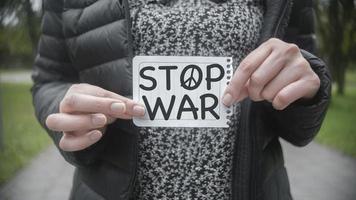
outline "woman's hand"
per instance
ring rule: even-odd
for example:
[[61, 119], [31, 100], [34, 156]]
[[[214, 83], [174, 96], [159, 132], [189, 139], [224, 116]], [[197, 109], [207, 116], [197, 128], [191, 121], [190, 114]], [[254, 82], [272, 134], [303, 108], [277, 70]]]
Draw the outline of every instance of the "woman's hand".
[[295, 101], [299, 99], [309, 99], [314, 97], [320, 86], [320, 79], [311, 68], [309, 64], [302, 55], [299, 48], [294, 44], [286, 43], [278, 39], [273, 38], [262, 44], [248, 55], [240, 64], [226, 89], [223, 99], [223, 103], [228, 106], [249, 96], [254, 101], [266, 100], [272, 103], [273, 107], [278, 110], [282, 110]]
[[67, 151], [76, 151], [84, 149], [99, 141], [105, 131], [107, 125], [115, 121], [116, 118], [125, 119], [130, 119], [134, 116], [143, 116], [145, 112], [144, 107], [127, 98], [95, 86], [87, 84], [74, 84], [70, 88], [61, 102], [60, 101], [59, 113], [49, 115], [46, 120], [46, 124], [49, 129], [56, 131], [63, 132], [63, 136], [60, 141], [59, 145], [62, 150]]

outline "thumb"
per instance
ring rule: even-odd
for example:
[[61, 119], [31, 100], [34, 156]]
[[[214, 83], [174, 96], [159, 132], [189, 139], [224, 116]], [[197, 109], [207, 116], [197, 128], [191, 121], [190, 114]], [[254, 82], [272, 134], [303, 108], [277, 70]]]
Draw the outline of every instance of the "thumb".
[[111, 124], [115, 121], [116, 121], [117, 118], [112, 117], [110, 116], [106, 116], [107, 120], [107, 124]]

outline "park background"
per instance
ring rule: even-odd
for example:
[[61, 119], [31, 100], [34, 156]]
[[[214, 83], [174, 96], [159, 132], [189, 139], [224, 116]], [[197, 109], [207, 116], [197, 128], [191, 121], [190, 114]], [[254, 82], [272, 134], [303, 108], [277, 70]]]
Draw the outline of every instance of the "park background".
[[[35, 119], [30, 92], [31, 84], [30, 73], [37, 46], [40, 30], [40, 24], [42, 13], [42, 5], [41, 0], [0, 0], [0, 7], [0, 200], [2, 190], [17, 176], [40, 156], [52, 146], [50, 139]], [[330, 150], [331, 154], [341, 157], [345, 162], [349, 163], [349, 168], [355, 167], [356, 151], [356, 15], [356, 0], [314, 0], [316, 17], [316, 35], [319, 56], [323, 58], [331, 70], [333, 78], [333, 90], [331, 104], [323, 125], [311, 149], [320, 148]], [[299, 180], [301, 176], [291, 174], [294, 168], [299, 168], [292, 163], [298, 163], [297, 159], [289, 161], [287, 157], [287, 165], [292, 180], [292, 192], [295, 179], [303, 184], [308, 180]], [[355, 192], [351, 192], [347, 198], [356, 199]], [[324, 166], [320, 163], [316, 170], [322, 171]], [[285, 147], [294, 153], [300, 151], [289, 147]], [[326, 157], [332, 162], [338, 162], [332, 157]], [[303, 159], [303, 156], [295, 154], [295, 158]], [[352, 176], [356, 173], [356, 169], [354, 169]], [[306, 194], [312, 200], [312, 195]], [[308, 193], [304, 189], [301, 193]], [[6, 197], [11, 200], [17, 198]], [[330, 190], [334, 190], [330, 184]]]

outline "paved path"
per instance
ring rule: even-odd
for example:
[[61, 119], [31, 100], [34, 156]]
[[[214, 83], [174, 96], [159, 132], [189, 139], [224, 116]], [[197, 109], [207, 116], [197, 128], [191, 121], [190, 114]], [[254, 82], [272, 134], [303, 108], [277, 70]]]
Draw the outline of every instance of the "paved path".
[[0, 73], [0, 83], [24, 83], [28, 84], [32, 83], [31, 76], [31, 71], [27, 71], [26, 70], [22, 71], [4, 72]]
[[292, 191], [295, 200], [356, 200], [356, 160], [330, 149], [316, 143], [313, 143], [303, 148], [298, 148], [283, 142], [286, 164], [291, 183]]
[[[356, 200], [356, 160], [343, 155], [318, 144], [314, 143], [304, 148], [299, 148], [293, 147], [286, 143], [282, 143], [285, 149], [287, 169], [290, 176], [292, 191], [295, 200]], [[51, 147], [41, 154], [26, 168], [18, 173], [16, 177], [7, 184], [0, 188], [0, 200], [63, 200], [68, 198], [71, 185], [71, 178], [73, 171], [73, 167], [66, 163], [54, 147]]]
[[0, 189], [0, 200], [64, 200], [68, 199], [71, 186], [71, 179], [74, 169], [71, 165], [67, 164], [53, 145], [32, 161], [31, 164], [21, 171], [9, 182]]

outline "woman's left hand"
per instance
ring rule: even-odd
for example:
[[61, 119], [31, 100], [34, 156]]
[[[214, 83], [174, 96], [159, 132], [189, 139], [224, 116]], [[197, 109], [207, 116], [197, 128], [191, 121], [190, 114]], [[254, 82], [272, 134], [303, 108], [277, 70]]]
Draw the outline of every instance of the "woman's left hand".
[[272, 103], [273, 107], [278, 110], [282, 110], [292, 103], [299, 99], [310, 99], [315, 96], [320, 86], [320, 80], [307, 61], [302, 55], [297, 45], [284, 42], [278, 39], [272, 38], [262, 44], [241, 61], [224, 93], [223, 102], [227, 107], [236, 102], [240, 101], [247, 97], [254, 101], [259, 101], [266, 100]]

